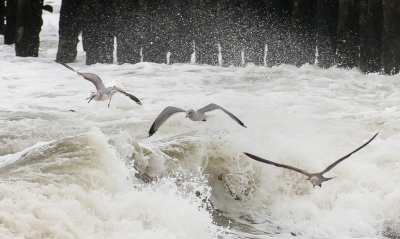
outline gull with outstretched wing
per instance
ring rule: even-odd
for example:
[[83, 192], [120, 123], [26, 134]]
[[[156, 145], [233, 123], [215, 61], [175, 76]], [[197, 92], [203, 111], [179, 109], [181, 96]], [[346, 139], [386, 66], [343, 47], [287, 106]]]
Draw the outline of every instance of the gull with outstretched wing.
[[295, 171], [307, 176], [313, 187], [318, 186], [322, 187], [321, 186], [322, 183], [331, 179], [333, 178], [326, 178], [322, 175], [329, 171], [338, 164], [349, 157], [353, 154], [361, 149], [370, 143], [378, 134], [377, 132], [372, 138], [361, 146], [350, 153], [341, 158], [337, 160], [322, 171], [318, 173], [310, 173], [304, 170], [291, 166], [283, 164], [281, 164], [259, 157], [249, 153], [244, 153], [244, 154], [253, 159], [260, 162], [273, 165], [277, 167], [280, 167]]
[[137, 104], [142, 105], [142, 104], [138, 98], [133, 95], [126, 92], [119, 87], [117, 86], [112, 86], [106, 87], [103, 83], [101, 79], [98, 75], [91, 73], [85, 73], [77, 71], [70, 66], [64, 63], [60, 63], [68, 69], [77, 73], [78, 75], [91, 82], [95, 85], [97, 91], [96, 92], [92, 92], [90, 96], [86, 99], [89, 99], [88, 104], [91, 100], [100, 101], [104, 101], [108, 99], [109, 99], [108, 108], [110, 105], [111, 99], [115, 93], [119, 92], [130, 98], [132, 100], [136, 102]]
[[153, 135], [169, 117], [176, 113], [182, 112], [186, 112], [186, 118], [188, 118], [193, 121], [206, 121], [207, 116], [205, 113], [213, 110], [220, 109], [234, 120], [240, 125], [246, 128], [247, 128], [238, 118], [228, 111], [222, 107], [216, 104], [212, 103], [200, 109], [196, 110], [191, 109], [187, 110], [171, 106], [166, 107], [158, 116], [152, 125], [149, 131], [149, 137]]

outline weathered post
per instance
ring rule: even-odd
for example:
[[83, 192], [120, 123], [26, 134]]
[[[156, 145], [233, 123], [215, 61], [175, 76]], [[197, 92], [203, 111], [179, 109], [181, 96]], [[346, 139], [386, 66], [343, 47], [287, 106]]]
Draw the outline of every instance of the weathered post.
[[167, 27], [169, 25], [170, 32], [167, 36], [167, 50], [171, 53], [170, 58], [170, 63], [191, 63], [191, 55], [193, 52], [193, 42], [192, 23], [193, 19], [190, 13], [192, 4], [190, 0], [170, 0], [168, 13], [169, 24], [168, 22]]
[[317, 0], [317, 38], [318, 60], [318, 65], [324, 68], [329, 68], [335, 64], [335, 58], [337, 38], [338, 11], [339, 7], [339, 0]]
[[166, 38], [167, 28], [166, 24], [165, 19], [167, 13], [166, 4], [166, 0], [155, 1], [151, 0], [144, 0], [141, 6], [140, 15], [141, 13], [141, 23], [140, 21], [141, 28], [142, 48], [143, 57], [143, 61], [148, 62], [162, 63], [166, 63], [167, 49], [166, 42], [167, 44]]
[[290, 51], [290, 45], [292, 40], [290, 32], [291, 20], [292, 4], [291, 0], [270, 0], [266, 1], [267, 21], [267, 42], [268, 48], [267, 65], [270, 66], [283, 64], [292, 63], [292, 57]]
[[117, 60], [119, 64], [128, 63], [134, 64], [140, 62], [141, 58], [140, 51], [141, 47], [140, 28], [140, 24], [142, 24], [140, 21], [140, 5], [139, 0], [116, 0], [117, 10], [117, 17], [116, 21], [117, 31]]
[[243, 8], [245, 15], [243, 24], [241, 24], [242, 28], [240, 32], [245, 43], [245, 63], [253, 63], [256, 65], [264, 65], [264, 54], [267, 35], [266, 30], [266, 8], [265, 1], [259, 0], [245, 0], [244, 3]]
[[17, 29], [16, 24], [17, 26], [17, 0], [7, 0], [7, 5], [5, 15], [6, 13], [6, 24], [4, 28], [4, 44], [10, 45], [15, 43], [16, 29]]
[[56, 61], [65, 63], [72, 62], [76, 59], [77, 51], [77, 45], [79, 41], [78, 37], [83, 28], [83, 15], [82, 17], [83, 1], [81, 0], [63, 0], [60, 11], [59, 26], [59, 39], [58, 48], [56, 56]]
[[5, 0], [0, 0], [0, 34], [3, 35], [4, 35], [4, 29], [5, 25], [4, 23], [5, 13]]
[[218, 43], [218, 32], [219, 28], [217, 19], [216, 15], [217, 16], [219, 5], [218, 1], [209, 0], [199, 1], [193, 0], [192, 16], [194, 17], [193, 24], [193, 35], [195, 43], [196, 51], [196, 63], [202, 64], [217, 65], [218, 63]]
[[244, 50], [244, 34], [240, 31], [243, 30], [244, 19], [243, 6], [242, 1], [218, 1], [219, 7], [217, 10], [218, 15], [216, 19], [217, 24], [219, 24], [218, 28], [218, 32], [216, 34], [216, 43], [218, 44], [216, 50], [221, 49], [222, 58], [222, 62], [223, 66], [231, 66], [229, 65], [237, 66], [241, 66], [241, 50]]
[[83, 29], [82, 34], [84, 51], [86, 52], [86, 64], [88, 65], [98, 63], [113, 63], [114, 38], [116, 35], [116, 25], [115, 27], [116, 9], [114, 0], [106, 0], [88, 1], [90, 0], [84, 2], [83, 7]]
[[41, 0], [30, 1], [26, 0], [18, 0], [17, 11], [17, 18], [15, 46], [16, 56], [27, 57], [37, 57], [39, 53], [40, 40], [39, 36], [43, 22], [42, 15], [43, 1]]
[[293, 54], [294, 64], [298, 66], [308, 63], [312, 64], [315, 59], [316, 33], [316, 14], [317, 0], [293, 0], [292, 17], [292, 32], [294, 36], [293, 41], [291, 45]]
[[380, 72], [382, 68], [381, 61], [382, 47], [382, 43], [381, 39], [383, 23], [382, 6], [382, 0], [360, 0], [360, 63], [359, 68], [364, 72]]
[[349, 68], [358, 67], [359, 63], [359, 0], [339, 0], [338, 26], [337, 33], [338, 31], [337, 53], [337, 62], [339, 67]]
[[385, 73], [390, 75], [399, 73], [400, 69], [400, 5], [398, 0], [383, 0], [383, 36], [382, 40], [383, 48], [382, 54], [383, 58], [384, 70]]

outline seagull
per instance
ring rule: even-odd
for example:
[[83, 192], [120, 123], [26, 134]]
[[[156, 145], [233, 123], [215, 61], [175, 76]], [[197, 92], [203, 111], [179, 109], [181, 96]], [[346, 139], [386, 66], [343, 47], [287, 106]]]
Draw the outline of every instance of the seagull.
[[291, 166], [270, 161], [251, 154], [249, 153], [244, 153], [244, 154], [253, 159], [264, 163], [271, 164], [277, 167], [281, 167], [295, 171], [300, 173], [306, 175], [313, 186], [314, 189], [316, 185], [321, 187], [322, 183], [329, 180], [334, 178], [327, 178], [323, 177], [323, 174], [327, 173], [329, 171], [338, 164], [344, 160], [349, 157], [354, 153], [358, 151], [364, 147], [372, 141], [378, 134], [377, 132], [370, 140], [355, 150], [343, 157], [339, 159], [330, 165], [325, 169], [322, 171], [318, 173], [310, 173], [298, 168]]
[[100, 101], [104, 101], [108, 99], [109, 99], [108, 108], [110, 105], [111, 99], [116, 92], [119, 92], [127, 96], [132, 100], [136, 102], [137, 104], [142, 105], [142, 104], [138, 98], [133, 95], [126, 92], [120, 88], [116, 86], [105, 87], [101, 79], [98, 75], [91, 73], [84, 73], [77, 71], [68, 65], [64, 63], [60, 63], [68, 69], [77, 73], [78, 75], [91, 82], [95, 85], [97, 92], [92, 92], [91, 95], [85, 100], [89, 99], [88, 104], [91, 100]]
[[149, 137], [153, 135], [170, 116], [176, 113], [182, 112], [186, 112], [186, 118], [188, 118], [193, 121], [206, 121], [207, 115], [205, 115], [205, 113], [213, 110], [219, 109], [221, 110], [228, 115], [239, 124], [244, 127], [247, 128], [240, 120], [231, 113], [222, 107], [216, 104], [212, 103], [200, 109], [196, 110], [190, 109], [186, 111], [186, 110], [179, 108], [171, 106], [166, 107], [158, 116], [152, 125], [149, 131]]

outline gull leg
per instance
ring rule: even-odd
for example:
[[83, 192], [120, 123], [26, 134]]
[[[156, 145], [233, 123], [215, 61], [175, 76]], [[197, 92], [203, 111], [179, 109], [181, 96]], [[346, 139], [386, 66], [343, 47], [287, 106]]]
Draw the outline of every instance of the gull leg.
[[110, 98], [108, 105], [108, 109], [110, 107], [110, 103], [112, 98]]

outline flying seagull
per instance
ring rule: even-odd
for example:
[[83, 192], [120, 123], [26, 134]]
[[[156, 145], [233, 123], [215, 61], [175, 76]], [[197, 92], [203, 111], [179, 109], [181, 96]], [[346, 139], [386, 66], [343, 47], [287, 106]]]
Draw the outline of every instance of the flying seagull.
[[84, 73], [77, 71], [68, 65], [64, 63], [60, 63], [68, 69], [75, 72], [79, 75], [83, 77], [85, 79], [91, 82], [95, 85], [97, 92], [92, 92], [91, 95], [85, 100], [89, 99], [88, 104], [91, 100], [100, 101], [104, 101], [108, 99], [109, 99], [108, 108], [110, 105], [111, 99], [116, 92], [119, 92], [123, 94], [140, 105], [142, 105], [142, 104], [138, 98], [133, 95], [126, 92], [120, 88], [116, 86], [105, 87], [101, 79], [98, 75], [91, 73]]
[[251, 154], [249, 153], [244, 153], [244, 154], [253, 159], [264, 163], [271, 164], [277, 167], [281, 167], [289, 169], [300, 173], [306, 175], [313, 186], [313, 187], [318, 186], [322, 187], [321, 186], [322, 183], [331, 179], [333, 178], [326, 178], [322, 175], [329, 171], [338, 164], [344, 160], [349, 157], [354, 153], [358, 151], [364, 147], [372, 141], [378, 134], [377, 132], [370, 140], [355, 150], [343, 157], [339, 159], [327, 167], [327, 168], [322, 171], [318, 173], [310, 173], [298, 168], [292, 166], [276, 163], [259, 157]]
[[214, 110], [219, 109], [226, 113], [228, 115], [239, 124], [244, 127], [247, 128], [240, 120], [231, 113], [222, 107], [216, 104], [212, 103], [200, 109], [196, 110], [190, 109], [186, 111], [186, 110], [179, 108], [171, 106], [166, 107], [158, 116], [152, 125], [149, 131], [149, 137], [153, 135], [170, 116], [176, 113], [182, 112], [186, 112], [186, 118], [188, 118], [193, 121], [206, 121], [207, 115], [204, 113]]

